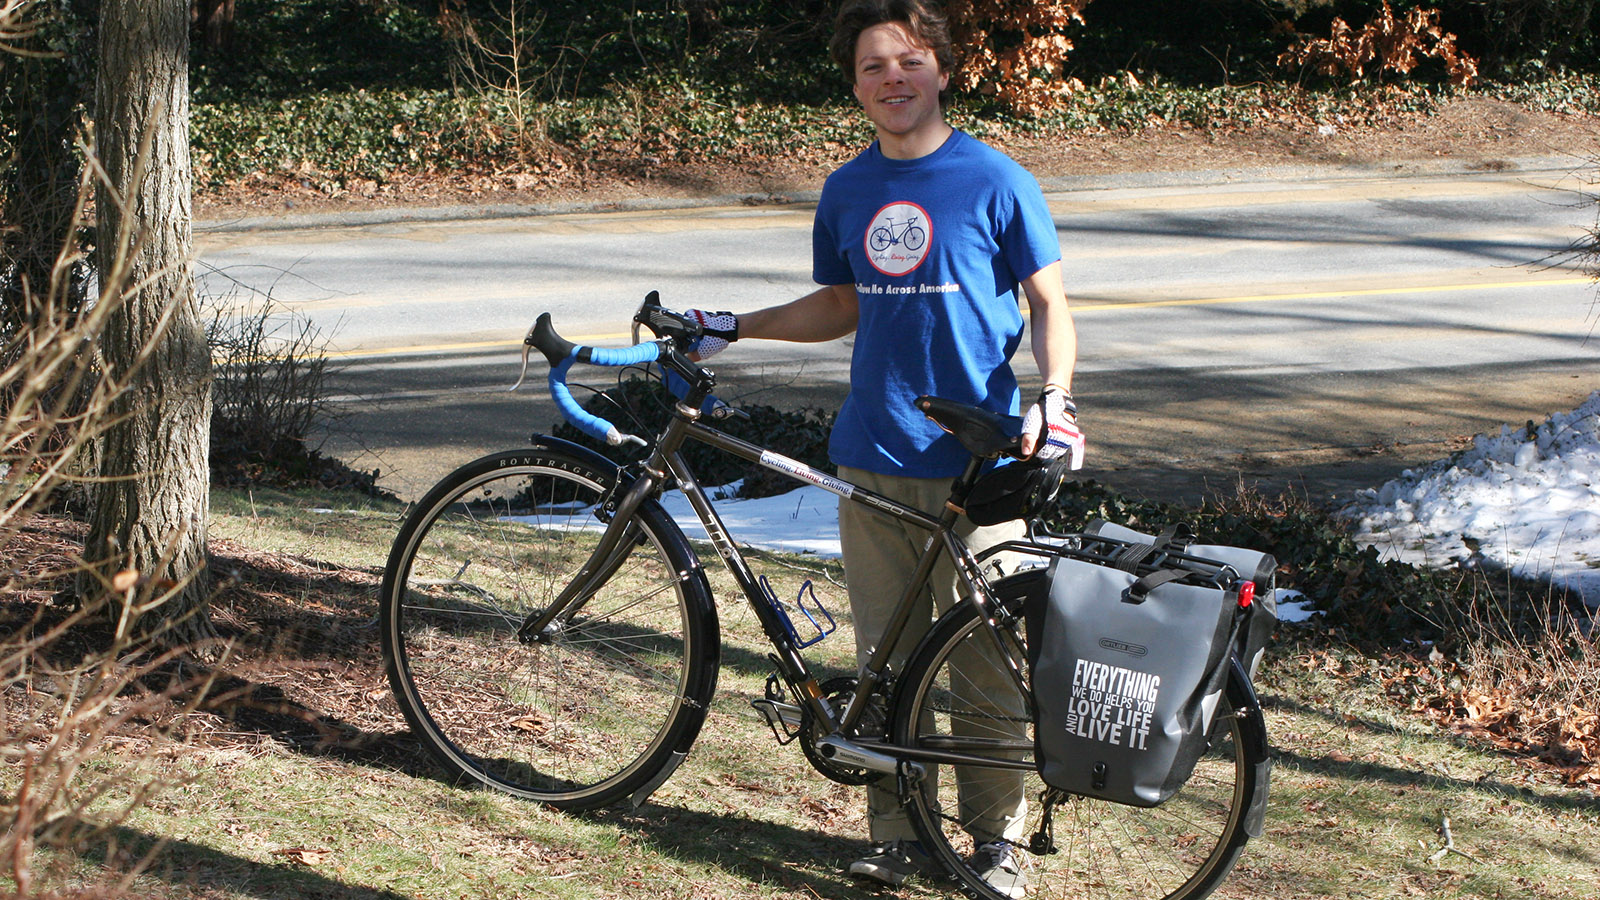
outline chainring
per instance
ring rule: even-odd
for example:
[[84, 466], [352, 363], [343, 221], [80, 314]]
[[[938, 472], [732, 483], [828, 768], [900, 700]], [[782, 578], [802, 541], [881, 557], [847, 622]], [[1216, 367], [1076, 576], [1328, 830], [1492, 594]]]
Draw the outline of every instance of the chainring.
[[[798, 739], [805, 756], [815, 769], [829, 779], [841, 784], [856, 786], [874, 783], [885, 777], [882, 773], [856, 767], [842, 765], [836, 761], [823, 757], [814, 743], [820, 737], [813, 714], [806, 708]], [[887, 735], [888, 714], [886, 702], [881, 694], [875, 692], [857, 726], [857, 738], [881, 738]], [[846, 676], [829, 679], [820, 684], [820, 688], [829, 705], [838, 710], [844, 710], [857, 690], [858, 679]]]

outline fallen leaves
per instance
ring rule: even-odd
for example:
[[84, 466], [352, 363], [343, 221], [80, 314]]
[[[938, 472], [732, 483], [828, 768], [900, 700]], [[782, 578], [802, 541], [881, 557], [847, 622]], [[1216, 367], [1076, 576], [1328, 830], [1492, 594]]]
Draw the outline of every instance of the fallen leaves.
[[[1297, 661], [1303, 669], [1346, 682], [1377, 678], [1392, 701], [1454, 733], [1477, 740], [1553, 774], [1567, 785], [1600, 790], [1600, 711], [1593, 704], [1600, 701], [1600, 694], [1582, 688], [1594, 674], [1567, 659], [1565, 667], [1531, 654], [1518, 655], [1501, 648], [1492, 667], [1468, 658], [1457, 659], [1432, 646], [1409, 653], [1389, 653], [1375, 660], [1320, 649], [1307, 652]], [[1350, 755], [1335, 750], [1326, 757], [1337, 764], [1351, 762]]]
[[324, 849], [316, 849], [304, 847], [295, 847], [276, 850], [272, 851], [272, 855], [281, 857], [291, 862], [310, 867], [318, 867], [327, 864], [333, 857], [332, 851]]
[[1525, 681], [1509, 681], [1491, 687], [1471, 683], [1470, 673], [1463, 673], [1456, 683], [1467, 682], [1460, 687], [1447, 687], [1417, 704], [1418, 710], [1450, 730], [1489, 743], [1503, 752], [1523, 757], [1553, 771], [1568, 785], [1600, 788], [1600, 715], [1594, 710], [1574, 705], [1551, 702]]

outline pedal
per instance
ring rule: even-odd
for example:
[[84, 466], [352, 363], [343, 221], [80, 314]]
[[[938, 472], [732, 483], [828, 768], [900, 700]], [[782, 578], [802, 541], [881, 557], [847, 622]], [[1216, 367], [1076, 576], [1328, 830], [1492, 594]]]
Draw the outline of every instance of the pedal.
[[805, 713], [799, 706], [789, 702], [781, 679], [776, 673], [768, 677], [763, 698], [751, 701], [751, 705], [759, 712], [772, 730], [780, 746], [788, 744], [800, 736], [803, 730]]
[[751, 701], [751, 705], [761, 714], [774, 733], [780, 745], [784, 745], [799, 737], [802, 713], [800, 709], [792, 705], [763, 698]]

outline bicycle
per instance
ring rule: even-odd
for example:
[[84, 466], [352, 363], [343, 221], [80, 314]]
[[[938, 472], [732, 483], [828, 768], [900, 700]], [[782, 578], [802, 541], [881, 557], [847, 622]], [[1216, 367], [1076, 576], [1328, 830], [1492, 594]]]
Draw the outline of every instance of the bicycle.
[[874, 251], [882, 252], [891, 246], [903, 244], [907, 249], [914, 252], [920, 249], [926, 240], [926, 231], [915, 224], [918, 217], [913, 216], [905, 222], [897, 225], [891, 218], [885, 226], [879, 226], [872, 231], [870, 237], [870, 245]]
[[[395, 696], [413, 731], [453, 776], [567, 810], [588, 810], [627, 801], [637, 808], [682, 764], [702, 727], [716, 685], [720, 656], [718, 613], [699, 556], [656, 499], [672, 484], [681, 489], [770, 642], [773, 672], [756, 706], [781, 743], [796, 741], [821, 775], [848, 785], [893, 779], [926, 847], [973, 898], [1002, 898], [967, 862], [977, 843], [962, 824], [1022, 788], [1027, 818], [1014, 843], [1031, 854], [1031, 895], [1202, 898], [1224, 879], [1249, 837], [1260, 833], [1269, 769], [1264, 721], [1248, 677], [1235, 656], [1209, 749], [1182, 792], [1161, 806], [1144, 810], [1066, 794], [1043, 785], [1035, 765], [1022, 599], [1045, 577], [1040, 568], [991, 581], [954, 531], [962, 503], [989, 459], [1018, 452], [1019, 420], [928, 397], [917, 405], [960, 439], [973, 456], [937, 517], [909, 508], [711, 426], [726, 412], [713, 402], [714, 375], [684, 355], [699, 326], [658, 307], [653, 291], [637, 317], [656, 337], [623, 350], [577, 347], [561, 339], [544, 313], [524, 341], [524, 375], [530, 346], [551, 360], [550, 389], [564, 415], [593, 437], [645, 448], [642, 461], [622, 466], [574, 443], [537, 435], [527, 449], [491, 454], [463, 466], [437, 484], [411, 511], [393, 545], [382, 588], [381, 628], [386, 667]], [[805, 641], [753, 571], [679, 450], [695, 440], [928, 531], [930, 541], [884, 640], [855, 676], [819, 682], [801, 654]], [[566, 383], [568, 369], [578, 361], [604, 366], [654, 366], [682, 397], [661, 432], [647, 442], [580, 408]], [[885, 664], [934, 565], [944, 553], [955, 560], [966, 597], [938, 619], [899, 674]], [[1037, 542], [1031, 537], [992, 550], [1047, 555], [1088, 550]], [[955, 796], [956, 769], [968, 787], [953, 811], [939, 800]]]

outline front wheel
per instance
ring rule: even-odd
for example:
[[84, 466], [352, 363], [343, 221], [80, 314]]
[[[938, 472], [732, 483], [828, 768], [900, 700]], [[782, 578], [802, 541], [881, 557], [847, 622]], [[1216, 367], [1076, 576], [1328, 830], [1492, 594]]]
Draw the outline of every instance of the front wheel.
[[[1023, 896], [1056, 900], [1085, 897], [1119, 900], [1194, 900], [1210, 893], [1231, 870], [1265, 802], [1267, 765], [1264, 726], [1247, 681], [1236, 670], [1227, 687], [1227, 709], [1219, 709], [1212, 743], [1187, 784], [1164, 804], [1148, 810], [1075, 795], [1046, 806], [1047, 788], [1035, 768], [1031, 702], [1010, 674], [990, 634], [969, 605], [961, 604], [941, 618], [914, 655], [896, 698], [892, 722], [893, 741], [900, 746], [989, 758], [993, 765], [930, 766], [922, 789], [908, 798], [909, 813], [926, 847], [960, 880], [969, 896], [990, 900]], [[1018, 618], [999, 630], [1008, 655], [1020, 662], [1027, 679], [1025, 637], [1020, 618], [1021, 600], [1035, 574], [1012, 577], [995, 585], [1001, 604]], [[1010, 843], [1025, 885], [1012, 877], [992, 886], [973, 863], [980, 846], [993, 841]], [[1032, 855], [1027, 849], [1035, 836], [1046, 832], [1042, 818], [1050, 807], [1055, 852]]]
[[604, 503], [619, 479], [616, 468], [573, 448], [520, 451], [486, 456], [449, 475], [412, 510], [393, 546], [382, 585], [381, 632], [387, 671], [395, 698], [414, 732], [453, 775], [565, 809], [594, 809], [650, 790], [683, 758], [702, 725], [715, 684], [720, 647], [715, 612], [702, 570], [682, 533], [655, 501], [647, 501], [628, 524], [630, 538], [607, 565], [609, 577], [574, 614], [560, 616], [540, 643], [521, 643], [517, 634], [529, 613], [549, 607], [588, 558], [606, 524]]

